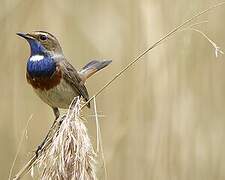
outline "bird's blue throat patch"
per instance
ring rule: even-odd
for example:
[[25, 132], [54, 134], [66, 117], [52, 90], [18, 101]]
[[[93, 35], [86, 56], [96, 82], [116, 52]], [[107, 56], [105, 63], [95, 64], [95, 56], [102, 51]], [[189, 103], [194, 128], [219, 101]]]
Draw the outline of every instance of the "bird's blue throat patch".
[[38, 55], [34, 55], [30, 57], [27, 63], [27, 72], [31, 75], [29, 76], [36, 77], [43, 77], [50, 76], [55, 72], [56, 68], [56, 64], [52, 58], [51, 57], [47, 57], [43, 56], [43, 59], [35, 61], [31, 58], [35, 58], [33, 57]]
[[47, 51], [46, 50], [45, 48], [41, 43], [34, 39], [27, 39], [28, 42], [30, 46], [31, 50], [31, 56], [34, 55], [38, 54], [42, 54]]
[[31, 49], [31, 55], [27, 63], [27, 71], [30, 75], [32, 77], [45, 77], [50, 76], [55, 72], [56, 68], [56, 64], [52, 58], [48, 53], [44, 46], [42, 45], [37, 41], [32, 39], [28, 39]]

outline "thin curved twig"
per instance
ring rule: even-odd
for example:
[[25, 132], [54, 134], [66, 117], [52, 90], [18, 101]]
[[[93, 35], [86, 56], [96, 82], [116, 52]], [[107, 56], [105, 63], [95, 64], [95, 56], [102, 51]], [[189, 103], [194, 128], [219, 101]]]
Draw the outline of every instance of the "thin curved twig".
[[132, 61], [126, 66], [118, 73], [107, 83], [100, 89], [97, 92], [97, 93], [92, 96], [81, 108], [82, 109], [91, 101], [96, 97], [105, 89], [115, 80], [121, 75], [128, 69], [137, 62], [145, 55], [150, 51], [157, 46], [162, 42], [176, 33], [176, 32], [189, 23], [200, 16], [214, 9], [223, 5], [225, 5], [225, 1], [220, 3], [219, 3], [207, 9], [200, 12], [188, 19], [178, 26], [174, 28], [174, 29], [169, 32], [164, 36], [154, 43], [154, 44], [144, 51], [139, 55]]
[[17, 159], [22, 146], [23, 141], [26, 135], [28, 126], [33, 116], [33, 115], [32, 113], [27, 121], [26, 125], [23, 132], [22, 136], [20, 140], [18, 148], [16, 152], [16, 154], [13, 161], [12, 166], [10, 170], [8, 179], [10, 180], [12, 177], [13, 170]]

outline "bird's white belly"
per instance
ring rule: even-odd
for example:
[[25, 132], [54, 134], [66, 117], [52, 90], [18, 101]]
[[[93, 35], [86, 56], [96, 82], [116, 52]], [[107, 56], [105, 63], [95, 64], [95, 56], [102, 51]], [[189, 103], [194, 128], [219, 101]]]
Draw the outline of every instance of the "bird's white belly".
[[62, 79], [60, 83], [56, 86], [48, 90], [46, 90], [34, 89], [34, 90], [39, 97], [46, 103], [52, 107], [56, 107], [66, 109], [68, 109], [70, 104], [74, 98], [75, 97], [79, 95], [73, 90], [71, 86], [70, 86]]

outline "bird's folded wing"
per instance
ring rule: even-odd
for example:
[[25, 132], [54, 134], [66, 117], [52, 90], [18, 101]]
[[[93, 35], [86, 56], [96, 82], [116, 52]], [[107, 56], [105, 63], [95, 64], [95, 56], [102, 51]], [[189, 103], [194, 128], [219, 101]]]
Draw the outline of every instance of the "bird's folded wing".
[[[79, 76], [79, 75], [75, 69], [68, 61], [65, 60], [60, 62], [60, 66], [62, 69], [63, 77], [67, 83], [71, 85], [72, 88], [76, 91], [78, 95], [82, 96], [87, 102], [89, 98], [88, 92], [83, 82]], [[90, 106], [89, 103], [88, 106]]]

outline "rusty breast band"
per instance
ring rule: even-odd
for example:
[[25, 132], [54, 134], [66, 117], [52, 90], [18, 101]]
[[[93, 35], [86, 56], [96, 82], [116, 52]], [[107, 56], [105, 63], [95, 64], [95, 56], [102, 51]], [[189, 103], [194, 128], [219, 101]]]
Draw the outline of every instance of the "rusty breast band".
[[46, 76], [32, 77], [29, 73], [29, 72], [26, 73], [26, 77], [29, 84], [31, 84], [34, 89], [47, 90], [51, 89], [58, 85], [60, 83], [62, 76], [62, 72], [60, 68], [58, 67], [60, 66], [56, 66], [55, 72], [50, 76]]

